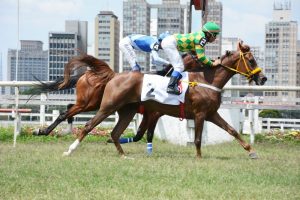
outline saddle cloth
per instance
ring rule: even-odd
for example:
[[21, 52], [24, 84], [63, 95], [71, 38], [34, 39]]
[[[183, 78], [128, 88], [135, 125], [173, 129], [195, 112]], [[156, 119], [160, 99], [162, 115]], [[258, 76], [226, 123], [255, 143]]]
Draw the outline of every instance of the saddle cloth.
[[182, 91], [180, 95], [175, 95], [167, 93], [167, 88], [170, 78], [168, 77], [164, 77], [157, 75], [152, 75], [146, 74], [144, 75], [143, 84], [142, 88], [141, 101], [153, 100], [159, 102], [163, 104], [175, 105], [179, 105], [181, 101], [183, 104], [185, 99], [185, 94], [188, 88], [188, 73], [183, 71], [182, 76], [183, 76], [181, 80], [185, 81], [180, 83], [181, 91]]

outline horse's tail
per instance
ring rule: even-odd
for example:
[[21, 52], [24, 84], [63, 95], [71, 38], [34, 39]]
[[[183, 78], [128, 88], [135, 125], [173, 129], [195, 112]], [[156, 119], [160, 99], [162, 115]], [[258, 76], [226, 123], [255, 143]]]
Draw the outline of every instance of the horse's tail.
[[110, 68], [107, 63], [90, 55], [84, 54], [82, 54], [82, 55], [74, 57], [66, 64], [64, 72], [64, 77], [63, 82], [58, 85], [59, 89], [65, 88], [67, 86], [71, 79], [71, 72], [76, 69], [82, 67], [87, 66], [96, 74], [102, 76], [99, 78], [106, 78], [110, 79], [106, 81], [109, 81], [115, 74], [115, 72], [111, 69]]
[[84, 73], [80, 73], [82, 74], [78, 74], [71, 76], [70, 77], [69, 81], [61, 88], [59, 88], [59, 85], [65, 80], [63, 79], [65, 78], [61, 77], [52, 82], [46, 82], [40, 81], [37, 77], [33, 77], [40, 83], [35, 85], [32, 93], [35, 94], [37, 94], [51, 92], [62, 90], [75, 88], [76, 84], [79, 79]]

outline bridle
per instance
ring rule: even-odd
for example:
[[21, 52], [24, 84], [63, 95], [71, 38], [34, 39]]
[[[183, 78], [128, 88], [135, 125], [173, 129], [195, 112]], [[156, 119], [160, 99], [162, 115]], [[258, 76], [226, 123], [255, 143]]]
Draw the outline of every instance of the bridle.
[[[230, 67], [227, 66], [222, 64], [222, 60], [224, 59], [221, 59], [221, 66], [230, 70], [236, 73], [240, 74], [244, 76], [249, 80], [252, 79], [253, 75], [254, 75], [262, 71], [261, 68], [258, 67], [252, 70], [253, 69], [250, 69], [245, 59], [245, 55], [251, 52], [248, 52], [250, 51], [243, 53], [245, 52], [239, 51], [240, 54], [239, 57], [238, 63], [236, 68]], [[245, 63], [244, 64], [246, 68], [247, 72], [246, 73], [239, 70], [241, 61]]]

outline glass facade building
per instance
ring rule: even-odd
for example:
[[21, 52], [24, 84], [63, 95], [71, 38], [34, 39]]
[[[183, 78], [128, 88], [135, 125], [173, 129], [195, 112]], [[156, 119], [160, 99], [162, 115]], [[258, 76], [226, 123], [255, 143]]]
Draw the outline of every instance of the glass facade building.
[[[180, 0], [163, 0], [161, 4], [148, 4], [146, 0], [127, 0], [123, 2], [123, 37], [135, 33], [147, 35], [152, 35], [156, 36], [168, 30], [171, 34], [176, 33], [186, 33], [189, 29], [189, 25], [188, 20], [190, 13], [189, 8], [189, 3], [184, 5], [180, 4]], [[150, 57], [149, 53], [145, 53], [136, 51], [138, 62], [142, 68], [142, 72], [143, 71], [157, 70], [155, 66], [150, 66]], [[123, 60], [123, 68], [125, 72], [130, 70], [129, 66], [127, 62]], [[167, 58], [166, 57], [161, 50], [159, 53], [163, 58]], [[153, 21], [150, 27], [151, 19]], [[152, 30], [149, 29], [152, 25]]]
[[111, 68], [116, 72], [119, 72], [119, 49], [118, 44], [119, 46], [120, 30], [120, 23], [117, 16], [112, 12], [110, 11], [102, 11], [96, 16], [95, 21], [95, 54], [99, 59], [103, 60], [108, 63]]
[[[123, 37], [136, 33], [146, 35], [150, 35], [150, 6], [147, 2], [146, 0], [125, 0], [127, 1], [123, 1]], [[150, 71], [150, 57], [149, 53], [140, 52], [136, 51], [137, 61], [142, 69], [143, 72], [147, 72]], [[130, 71], [131, 69], [128, 62], [124, 59], [123, 60], [123, 71]]]
[[[46, 81], [48, 78], [48, 51], [43, 51], [43, 42], [39, 41], [31, 40], [20, 40], [21, 48], [18, 53], [17, 81], [35, 81], [35, 77], [42, 81]], [[7, 62], [8, 62], [7, 79], [8, 81], [12, 81], [16, 80], [16, 76], [17, 50], [15, 49], [8, 49]], [[22, 87], [21, 90], [25, 90]]]
[[[265, 73], [268, 79], [266, 83], [268, 85], [277, 86], [275, 85], [288, 86], [296, 86], [297, 74], [297, 64], [296, 60], [297, 52], [297, 22], [291, 20], [291, 8], [289, 4], [283, 5], [274, 5], [273, 16], [273, 21], [266, 24], [265, 31]], [[284, 102], [289, 99], [296, 99], [296, 92], [292, 92], [282, 91], [279, 92], [275, 91], [266, 92], [264, 94], [265, 101], [275, 102], [282, 101]]]
[[[87, 22], [81, 21], [66, 21], [66, 32], [49, 32], [49, 63], [48, 80], [51, 81], [55, 80], [63, 76], [65, 64], [73, 57], [82, 53], [87, 53]], [[60, 91], [59, 94], [73, 94], [75, 89]]]
[[221, 30], [221, 32], [218, 36], [216, 40], [212, 43], [210, 43], [206, 44], [205, 49], [205, 53], [208, 57], [212, 59], [216, 59], [217, 57], [221, 56], [222, 44], [222, 24], [223, 10], [223, 6], [221, 2], [218, 2], [214, 0], [210, 0], [207, 5], [207, 9], [205, 12], [204, 22], [211, 21], [216, 23], [220, 26]]

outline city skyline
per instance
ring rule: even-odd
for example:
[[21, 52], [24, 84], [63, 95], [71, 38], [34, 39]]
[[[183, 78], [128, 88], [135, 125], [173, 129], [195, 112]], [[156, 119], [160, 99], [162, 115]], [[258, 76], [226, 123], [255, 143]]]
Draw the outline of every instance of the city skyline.
[[[81, 20], [88, 21], [88, 37], [89, 53], [93, 53], [94, 43], [94, 19], [99, 11], [110, 10], [116, 14], [122, 23], [122, 1], [119, 0], [120, 3], [115, 3], [112, 5], [109, 1], [105, 0], [101, 3], [98, 1], [89, 1], [90, 4], [85, 4], [84, 0], [68, 0], [62, 1], [54, 0], [50, 0], [46, 2], [34, 0], [20, 0], [20, 40], [41, 40], [44, 44], [44, 50], [48, 50], [48, 39], [47, 37], [49, 32], [63, 30], [64, 20]], [[251, 46], [260, 46], [264, 49], [264, 43], [265, 25], [272, 20], [272, 13], [274, 0], [270, 0], [262, 1], [254, 0], [250, 2], [241, 2], [237, 0], [219, 0], [223, 5], [223, 29], [222, 31], [223, 37], [237, 37], [242, 39]], [[2, 0], [0, 4], [0, 23], [1, 27], [5, 27], [0, 38], [0, 52], [2, 55], [2, 67], [6, 68], [7, 62], [7, 53], [8, 49], [16, 49], [17, 45], [17, 1]], [[300, 1], [291, 0], [292, 8], [292, 20], [300, 22], [300, 13], [295, 9], [300, 7]], [[198, 30], [201, 26], [201, 20], [195, 20], [201, 18], [201, 11], [193, 11], [193, 18], [192, 31]], [[155, 0], [148, 0], [147, 3], [161, 3], [161, 1]], [[2, 68], [2, 73], [5, 74], [7, 70]], [[274, 2], [284, 2], [278, 0]], [[187, 1], [181, 1], [182, 4]], [[299, 30], [298, 37], [299, 39]]]

